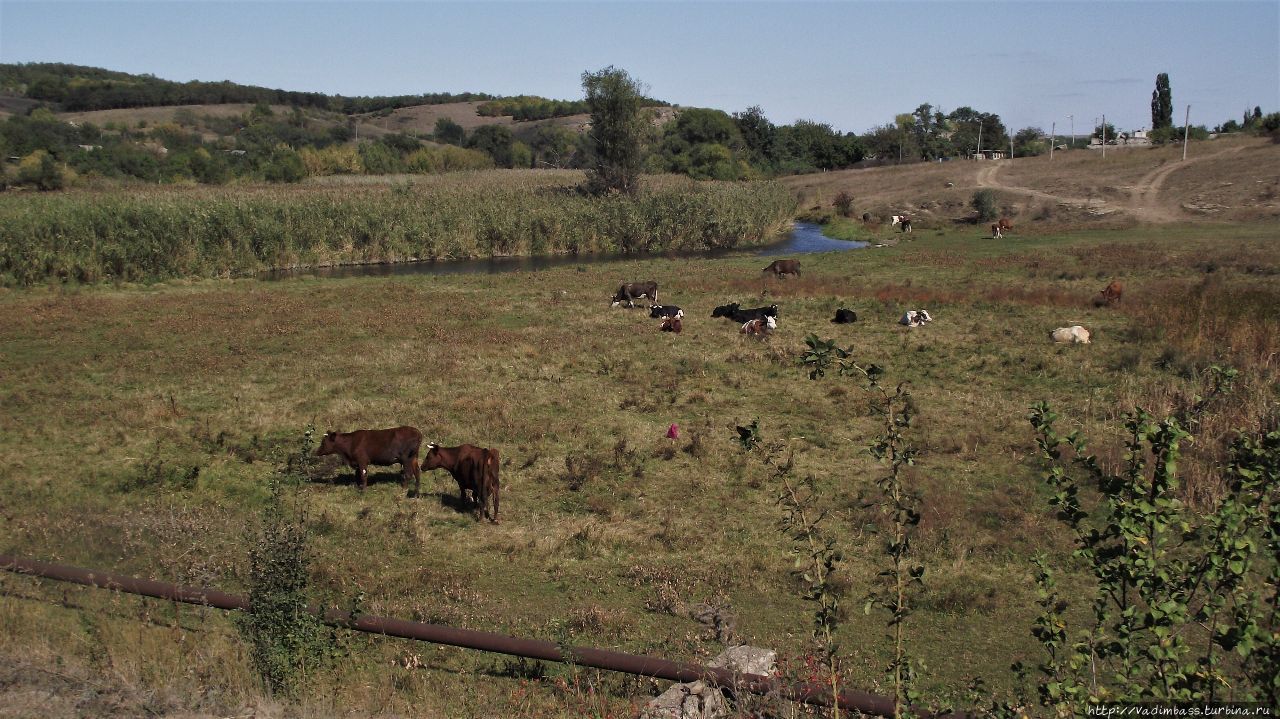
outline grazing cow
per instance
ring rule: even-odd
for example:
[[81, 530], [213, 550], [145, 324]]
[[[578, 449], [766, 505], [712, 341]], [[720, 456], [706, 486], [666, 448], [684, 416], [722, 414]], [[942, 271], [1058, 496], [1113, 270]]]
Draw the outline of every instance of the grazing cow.
[[683, 310], [677, 306], [651, 305], [649, 318], [682, 318], [684, 315]]
[[611, 300], [611, 306], [615, 307], [625, 301], [629, 307], [634, 307], [634, 300], [645, 297], [656, 303], [657, 299], [658, 286], [656, 282], [648, 281], [649, 282], [626, 283], [622, 284]]
[[1100, 291], [1098, 298], [1095, 299], [1095, 306], [1099, 306], [1117, 304], [1121, 301], [1124, 288], [1122, 283], [1117, 280], [1112, 280], [1104, 289]]
[[[442, 468], [449, 472], [458, 483], [460, 501], [466, 506], [469, 493], [476, 504], [477, 517], [482, 515], [494, 522], [499, 522], [499, 450], [464, 444], [454, 447], [444, 447], [431, 443], [421, 466], [428, 470]], [[489, 503], [493, 504], [492, 515], [489, 514]]]
[[921, 326], [925, 323], [933, 321], [931, 315], [925, 310], [909, 310], [899, 319], [899, 324], [911, 327]]
[[1001, 217], [998, 222], [991, 224], [992, 237], [996, 239], [1003, 238], [1004, 232], [1012, 231], [1012, 223], [1007, 217]]
[[682, 320], [678, 317], [669, 317], [664, 318], [660, 326], [660, 331], [678, 333], [682, 332]]
[[1090, 343], [1090, 334], [1088, 330], [1083, 327], [1075, 324], [1074, 326], [1058, 328], [1051, 332], [1051, 339], [1056, 343]]
[[841, 324], [853, 323], [857, 321], [857, 316], [855, 312], [851, 310], [842, 308], [836, 310], [835, 318], [830, 321], [834, 323]]
[[740, 333], [756, 337], [764, 337], [770, 334], [776, 329], [777, 325], [775, 316], [766, 316], [766, 317], [754, 319], [743, 324]]
[[768, 266], [762, 269], [762, 272], [772, 272], [777, 279], [786, 274], [793, 274], [800, 277], [800, 265], [798, 260], [790, 259], [784, 260], [775, 260]]
[[423, 435], [414, 427], [402, 426], [393, 429], [375, 430], [359, 430], [345, 433], [329, 432], [325, 434], [315, 454], [320, 456], [338, 453], [355, 472], [362, 492], [367, 488], [367, 469], [368, 465], [385, 466], [400, 464], [402, 468], [402, 487], [406, 487], [411, 476], [415, 482], [411, 496], [416, 496], [419, 488], [420, 474], [418, 454]]
[[892, 226], [900, 226], [901, 232], [906, 233], [912, 232], [911, 219], [905, 215], [894, 215], [892, 218]]

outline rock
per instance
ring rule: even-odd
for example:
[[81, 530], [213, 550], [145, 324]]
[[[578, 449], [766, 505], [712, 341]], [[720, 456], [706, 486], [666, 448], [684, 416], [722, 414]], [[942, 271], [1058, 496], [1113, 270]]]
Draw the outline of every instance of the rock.
[[775, 670], [776, 651], [745, 645], [740, 645], [727, 649], [715, 658], [709, 665], [709, 667], [727, 669], [736, 673], [767, 675]]
[[721, 690], [702, 681], [697, 681], [690, 683], [679, 683], [674, 685], [661, 695], [651, 700], [640, 714], [640, 719], [719, 719], [728, 715], [728, 705]]
[[[675, 684], [662, 694], [649, 702], [639, 715], [640, 719], [721, 719], [729, 715], [729, 704], [724, 690], [700, 680], [692, 682]], [[774, 671], [776, 651], [743, 645], [727, 649], [709, 663], [709, 667], [729, 670], [738, 673], [767, 675]]]

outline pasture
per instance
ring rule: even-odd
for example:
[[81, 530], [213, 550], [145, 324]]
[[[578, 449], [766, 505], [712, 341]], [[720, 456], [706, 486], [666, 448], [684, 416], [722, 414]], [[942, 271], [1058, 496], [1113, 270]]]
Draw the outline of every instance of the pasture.
[[[731, 617], [736, 639], [798, 657], [805, 652], [812, 618], [795, 579], [771, 474], [736, 445], [734, 427], [758, 419], [764, 440], [786, 442], [798, 475], [814, 475], [842, 550], [845, 617], [838, 636], [850, 660], [849, 686], [882, 692], [890, 648], [883, 616], [861, 614], [861, 598], [885, 562], [866, 506], [882, 471], [865, 451], [876, 425], [859, 386], [835, 376], [814, 383], [796, 363], [807, 333], [834, 338], [914, 390], [922, 456], [908, 479], [925, 497], [917, 549], [928, 574], [907, 630], [912, 653], [926, 661], [920, 688], [930, 698], [960, 702], [973, 675], [1006, 690], [1011, 662], [1039, 658], [1029, 628], [1036, 611], [1030, 556], [1047, 551], [1067, 591], [1085, 582], [1067, 558], [1069, 546], [1048, 507], [1027, 415], [1033, 401], [1049, 400], [1069, 427], [1086, 431], [1105, 463], [1118, 461], [1121, 416], [1138, 405], [1160, 416], [1186, 404], [1212, 362], [1241, 369], [1231, 396], [1210, 409], [1182, 467], [1190, 498], [1214, 493], [1214, 461], [1233, 427], [1275, 426], [1280, 374], [1280, 260], [1273, 224], [1179, 225], [982, 238], [972, 229], [920, 229], [895, 247], [804, 257], [802, 278], [761, 277], [765, 260], [748, 256], [701, 260], [641, 259], [513, 274], [347, 279], [175, 279], [161, 284], [0, 290], [0, 547], [25, 556], [240, 592], [246, 583], [248, 544], [272, 477], [306, 432], [413, 425], [431, 442], [500, 447], [503, 524], [479, 523], [455, 506], [456, 484], [443, 472], [424, 472], [422, 498], [407, 499], [396, 468], [371, 469], [369, 491], [359, 494], [348, 469], [329, 463], [289, 491], [310, 528], [316, 598], [365, 612], [697, 661], [716, 655], [724, 644], [689, 612], [702, 604]], [[652, 691], [651, 682], [403, 641], [352, 638], [334, 668], [310, 678], [305, 698], [293, 708], [263, 696], [230, 620], [219, 614], [3, 575], [0, 585], [0, 701], [17, 713], [226, 715], [254, 707], [260, 716], [628, 716]], [[660, 333], [646, 312], [607, 306], [620, 281], [657, 280], [663, 302], [686, 310], [682, 334]], [[779, 329], [765, 342], [743, 338], [734, 323], [709, 317], [714, 306], [780, 304]], [[1053, 345], [1048, 331], [1075, 323], [1092, 331], [1091, 345]], [[1111, 279], [1124, 280], [1124, 303], [1096, 309], [1089, 300]], [[896, 325], [903, 309], [927, 308], [936, 320], [920, 329]], [[828, 322], [841, 305], [859, 314], [853, 325]]]

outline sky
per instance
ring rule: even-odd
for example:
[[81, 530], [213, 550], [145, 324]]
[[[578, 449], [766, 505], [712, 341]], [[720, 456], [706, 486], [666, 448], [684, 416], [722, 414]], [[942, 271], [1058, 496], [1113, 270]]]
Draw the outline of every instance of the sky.
[[1149, 127], [1151, 96], [1157, 73], [1169, 73], [1177, 125], [1190, 103], [1192, 124], [1214, 126], [1259, 105], [1265, 113], [1280, 110], [1280, 2], [980, 2], [899, 0], [894, 2], [216, 2], [39, 2], [0, 0], [0, 62], [64, 62], [180, 80], [228, 81], [274, 88], [348, 95], [385, 95], [472, 91], [501, 95], [530, 94], [559, 99], [581, 99], [581, 74], [613, 65], [646, 85], [651, 96], [676, 104], [739, 111], [757, 104], [776, 125], [807, 119], [859, 134], [927, 102], [948, 112], [962, 105], [999, 114], [1011, 130], [1030, 126], [1086, 134], [1102, 114], [1121, 131]]

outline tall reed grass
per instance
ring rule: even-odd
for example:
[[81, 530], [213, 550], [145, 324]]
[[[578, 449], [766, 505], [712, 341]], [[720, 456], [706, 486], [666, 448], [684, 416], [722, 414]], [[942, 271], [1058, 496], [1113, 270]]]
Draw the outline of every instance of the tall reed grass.
[[573, 174], [539, 178], [532, 173], [496, 171], [451, 176], [449, 182], [271, 188], [217, 188], [0, 196], [0, 285], [25, 286], [50, 281], [156, 281], [170, 278], [242, 275], [268, 269], [334, 264], [493, 256], [720, 249], [763, 243], [783, 230], [796, 209], [791, 194], [776, 183], [701, 183], [662, 178], [634, 197], [589, 198], [574, 191]]

